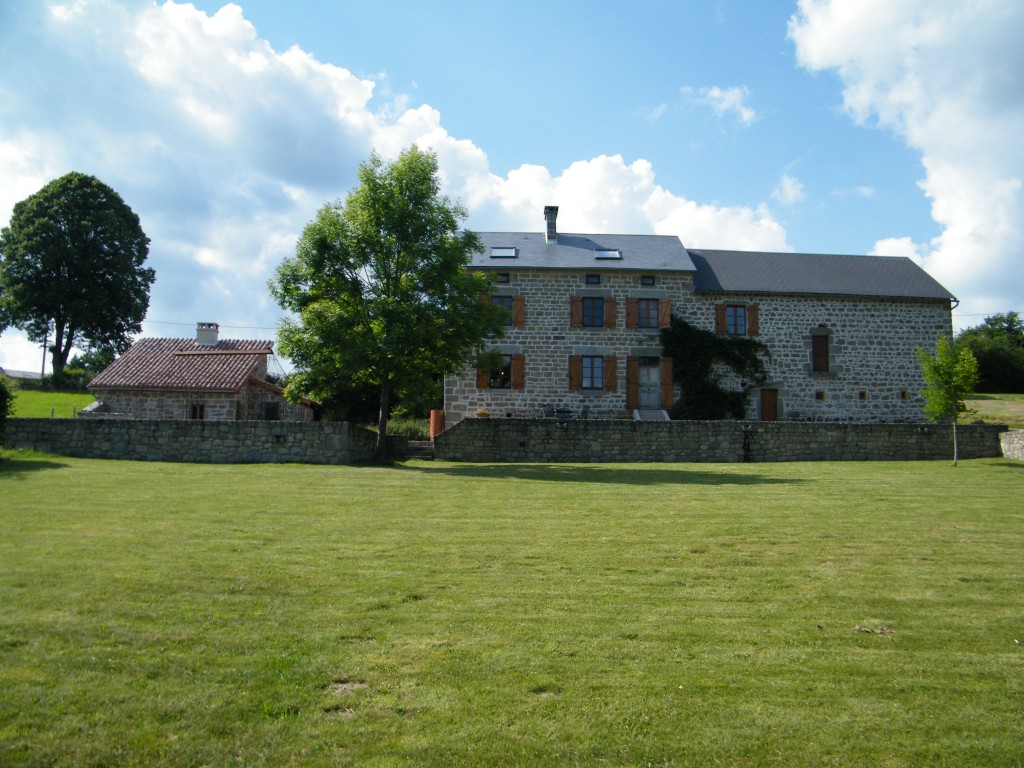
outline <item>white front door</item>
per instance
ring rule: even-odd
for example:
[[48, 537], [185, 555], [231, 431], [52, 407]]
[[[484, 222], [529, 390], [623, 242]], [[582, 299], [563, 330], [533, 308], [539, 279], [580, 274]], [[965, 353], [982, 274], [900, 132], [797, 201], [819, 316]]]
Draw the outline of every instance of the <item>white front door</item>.
[[639, 409], [661, 409], [661, 374], [660, 357], [641, 357], [639, 363]]

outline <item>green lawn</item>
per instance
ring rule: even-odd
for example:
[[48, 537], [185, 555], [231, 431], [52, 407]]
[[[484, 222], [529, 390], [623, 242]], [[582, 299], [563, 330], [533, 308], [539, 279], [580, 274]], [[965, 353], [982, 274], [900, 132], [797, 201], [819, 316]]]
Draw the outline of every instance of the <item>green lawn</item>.
[[967, 424], [979, 419], [991, 423], [1005, 423], [1013, 429], [1024, 429], [1024, 394], [974, 394], [967, 401], [967, 405], [973, 412], [966, 415], [962, 420]]
[[25, 418], [73, 418], [77, 412], [94, 401], [94, 397], [89, 392], [75, 391], [56, 391], [17, 389], [14, 403], [14, 417]]
[[559, 765], [1011, 766], [1024, 762], [1024, 494], [1024, 464], [1007, 461], [718, 465], [466, 465], [414, 461], [398, 467], [222, 466], [95, 461], [8, 452], [0, 472], [0, 765], [257, 765], [451, 766]]

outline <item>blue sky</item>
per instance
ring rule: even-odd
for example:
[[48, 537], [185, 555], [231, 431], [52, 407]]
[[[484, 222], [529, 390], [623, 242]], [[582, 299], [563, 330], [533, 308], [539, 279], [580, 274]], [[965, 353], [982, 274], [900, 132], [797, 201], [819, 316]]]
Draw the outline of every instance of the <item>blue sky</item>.
[[[13, 204], [70, 169], [91, 173], [117, 189], [143, 220], [157, 277], [144, 330], [147, 335], [191, 336], [196, 321], [217, 321], [224, 336], [271, 338], [281, 313], [266, 293], [266, 281], [320, 205], [345, 195], [371, 148], [388, 158], [412, 142], [437, 150], [446, 192], [468, 204], [472, 229], [540, 231], [544, 204], [558, 204], [561, 231], [677, 234], [690, 247], [912, 256], [962, 301], [953, 315], [958, 328], [979, 323], [986, 314], [1024, 309], [1021, 255], [1024, 248], [1024, 48], [1024, 5], [1014, 0], [863, 0], [611, 2], [370, 2], [242, 0], [236, 4], [142, 0], [6, 0], [0, 10], [0, 222], [8, 221]], [[38, 370], [42, 353], [12, 329], [0, 337], [0, 367]]]

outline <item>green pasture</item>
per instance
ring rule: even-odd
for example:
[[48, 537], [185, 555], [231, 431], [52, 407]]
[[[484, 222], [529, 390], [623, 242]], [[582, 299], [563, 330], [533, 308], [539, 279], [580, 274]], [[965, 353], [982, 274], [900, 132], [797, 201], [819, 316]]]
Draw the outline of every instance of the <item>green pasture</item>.
[[391, 467], [227, 466], [95, 461], [7, 451], [0, 473], [0, 765], [493, 766], [1012, 766], [1024, 761], [1024, 465], [1007, 460], [725, 465], [492, 465], [413, 462]]
[[88, 392], [78, 391], [17, 389], [14, 401], [14, 417], [21, 418], [72, 418], [85, 407], [95, 401], [94, 397]]

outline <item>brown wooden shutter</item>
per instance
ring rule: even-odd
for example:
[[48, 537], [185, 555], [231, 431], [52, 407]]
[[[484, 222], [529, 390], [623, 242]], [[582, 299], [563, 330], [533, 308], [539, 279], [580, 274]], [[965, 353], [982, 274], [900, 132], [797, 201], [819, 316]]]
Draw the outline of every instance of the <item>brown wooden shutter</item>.
[[715, 304], [715, 333], [718, 335], [726, 335], [726, 304]]
[[673, 397], [673, 382], [672, 357], [662, 357], [661, 362], [661, 381], [662, 409], [669, 410], [674, 406]]
[[749, 336], [759, 336], [759, 305], [755, 304], [752, 304], [747, 307], [747, 328]]
[[525, 297], [521, 296], [514, 296], [512, 302], [512, 326], [520, 328], [525, 326]]
[[525, 356], [522, 354], [513, 354], [511, 357], [511, 388], [520, 390], [525, 388]]
[[638, 298], [626, 298], [626, 329], [634, 329], [638, 328]]
[[671, 324], [671, 314], [672, 306], [670, 298], [661, 298], [659, 301], [659, 328], [668, 328]]
[[606, 297], [603, 301], [604, 316], [603, 321], [604, 327], [609, 328], [616, 328], [617, 303], [615, 299], [611, 297]]
[[578, 328], [582, 327], [582, 319], [583, 315], [582, 306], [582, 297], [575, 296], [570, 299], [570, 327], [574, 328]]
[[491, 297], [488, 295], [481, 295], [480, 298], [480, 302], [483, 304], [490, 304], [491, 302]]
[[617, 392], [617, 359], [615, 355], [604, 356], [603, 366], [604, 384], [604, 390], [611, 392]]
[[489, 389], [490, 371], [485, 369], [482, 364], [482, 361], [478, 361], [476, 379], [476, 387], [479, 389]]
[[626, 376], [627, 398], [627, 409], [635, 409], [639, 407], [639, 357], [631, 356], [627, 358]]
[[582, 389], [582, 358], [578, 355], [571, 355], [569, 358], [569, 390], [573, 391]]

